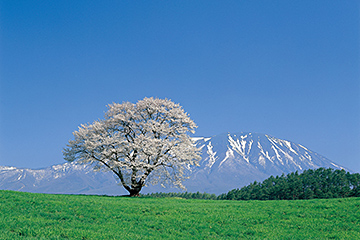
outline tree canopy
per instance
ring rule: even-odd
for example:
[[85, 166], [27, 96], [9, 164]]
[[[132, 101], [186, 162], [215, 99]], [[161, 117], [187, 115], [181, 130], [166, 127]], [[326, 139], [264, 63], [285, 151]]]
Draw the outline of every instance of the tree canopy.
[[288, 174], [274, 177], [272, 176], [262, 182], [255, 182], [240, 189], [234, 189], [225, 194], [220, 195], [218, 199], [241, 200], [289, 200], [302, 199], [325, 198], [359, 197], [360, 197], [360, 174], [356, 173], [352, 174], [343, 170], [339, 170], [320, 168], [315, 170], [309, 169], [300, 174], [296, 171]]
[[200, 157], [200, 151], [187, 133], [195, 133], [196, 125], [182, 107], [168, 99], [146, 98], [135, 103], [125, 102], [121, 104], [115, 103], [108, 105], [108, 110], [105, 114], [105, 119], [96, 121], [91, 124], [82, 124], [77, 131], [73, 132], [75, 140], [70, 140], [63, 152], [65, 160], [70, 162], [75, 161], [80, 163], [93, 165], [95, 170], [104, 170], [112, 171], [118, 178], [121, 185], [133, 196], [137, 195], [146, 184], [168, 184], [184, 189], [182, 182], [186, 177], [185, 172], [188, 166], [198, 164]]

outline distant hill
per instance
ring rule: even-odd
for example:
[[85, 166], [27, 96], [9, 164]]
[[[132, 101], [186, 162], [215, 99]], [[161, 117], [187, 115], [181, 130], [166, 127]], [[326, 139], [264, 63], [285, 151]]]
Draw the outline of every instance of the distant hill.
[[40, 193], [55, 193], [78, 194], [105, 194], [112, 195], [125, 194], [116, 183], [114, 176], [108, 172], [94, 172], [91, 166], [83, 165], [79, 165], [75, 163], [66, 163], [57, 165], [42, 169], [32, 169], [9, 167], [0, 167], [0, 189]]
[[[203, 137], [195, 138], [197, 146], [202, 149], [202, 159], [199, 167], [188, 168], [190, 179], [185, 181], [184, 184], [189, 192], [203, 192], [219, 194], [227, 192], [232, 189], [242, 187], [254, 181], [262, 181], [272, 175], [279, 175], [297, 171], [301, 172], [306, 169], [328, 168], [349, 170], [310, 150], [299, 144], [262, 134], [250, 133], [239, 133], [235, 134], [224, 134], [207, 138]], [[0, 171], [0, 189], [31, 192], [48, 193], [119, 195], [127, 194], [123, 187], [117, 185], [117, 181], [111, 172], [94, 172], [90, 166], [73, 163], [65, 163], [38, 170], [1, 166]], [[141, 193], [146, 193], [160, 191], [167, 192], [180, 190], [171, 188], [163, 188], [159, 186], [150, 186], [143, 189]]]

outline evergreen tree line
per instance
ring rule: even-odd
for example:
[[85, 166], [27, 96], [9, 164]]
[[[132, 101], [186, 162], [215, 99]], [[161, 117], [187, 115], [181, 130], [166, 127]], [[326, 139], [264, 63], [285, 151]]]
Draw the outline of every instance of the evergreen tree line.
[[224, 194], [217, 196], [214, 194], [195, 192], [197, 193], [185, 192], [176, 192], [166, 193], [160, 192], [145, 194], [141, 194], [142, 197], [157, 198], [174, 197], [188, 199], [228, 200], [285, 200], [308, 199], [312, 199], [355, 197], [360, 197], [360, 174], [356, 173], [352, 174], [343, 170], [339, 170], [320, 168], [315, 170], [309, 169], [300, 174], [299, 175], [298, 171], [284, 175], [274, 177], [272, 176], [262, 182], [258, 182], [256, 181], [240, 189], [234, 189]]
[[186, 192], [177, 192], [179, 193], [174, 192], [168, 193], [157, 192], [155, 193], [145, 194], [141, 194], [142, 197], [157, 198], [174, 197], [188, 199], [199, 199], [216, 200], [217, 198], [218, 197], [214, 194], [202, 193], [198, 192], [194, 193]]
[[226, 200], [293, 200], [297, 199], [330, 198], [360, 197], [360, 173], [351, 174], [343, 170], [339, 170], [320, 168], [315, 170], [311, 169], [307, 170], [300, 174], [297, 171], [289, 174], [274, 177], [272, 176], [260, 183], [256, 181], [253, 183], [240, 189], [234, 189], [225, 194], [219, 195], [217, 199]]

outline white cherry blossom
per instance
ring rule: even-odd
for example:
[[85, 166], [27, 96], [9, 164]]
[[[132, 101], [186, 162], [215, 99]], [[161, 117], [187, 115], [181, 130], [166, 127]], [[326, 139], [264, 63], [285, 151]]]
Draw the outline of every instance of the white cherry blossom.
[[198, 165], [201, 153], [187, 133], [194, 133], [197, 126], [179, 104], [167, 99], [145, 98], [135, 103], [125, 102], [121, 104], [115, 103], [108, 105], [108, 110], [105, 115], [105, 119], [96, 121], [91, 124], [83, 124], [73, 133], [75, 140], [70, 140], [63, 152], [65, 160], [70, 162], [75, 161], [85, 164], [92, 164], [95, 170], [110, 170], [119, 178], [121, 184], [132, 196], [136, 196], [146, 184], [173, 185], [183, 189], [182, 181], [186, 178], [185, 174], [186, 166], [193, 165]]

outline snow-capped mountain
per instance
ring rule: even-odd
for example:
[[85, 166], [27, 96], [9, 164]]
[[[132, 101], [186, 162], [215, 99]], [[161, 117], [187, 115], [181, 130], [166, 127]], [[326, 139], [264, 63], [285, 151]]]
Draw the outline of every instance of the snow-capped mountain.
[[[227, 192], [232, 189], [244, 186], [254, 181], [261, 181], [274, 174], [274, 176], [296, 171], [300, 172], [306, 169], [323, 167], [348, 170], [299, 144], [262, 134], [248, 133], [240, 133], [236, 134], [225, 134], [207, 138], [203, 137], [193, 139], [202, 150], [202, 159], [199, 167], [189, 167], [190, 179], [183, 183], [191, 193], [196, 191], [219, 194]], [[127, 193], [122, 186], [118, 186], [115, 178], [111, 172], [94, 172], [90, 166], [80, 165], [73, 163], [65, 163], [38, 170], [28, 169], [21, 169], [13, 167], [0, 167], [0, 189], [47, 193], [92, 194], [122, 195]], [[158, 186], [150, 186], [143, 189], [142, 193], [161, 191], [179, 191], [176, 189], [165, 189]]]
[[55, 193], [78, 194], [105, 194], [112, 195], [125, 194], [125, 192], [121, 192], [113, 175], [107, 172], [94, 172], [91, 166], [81, 165], [74, 163], [63, 163], [65, 164], [54, 165], [50, 167], [42, 169], [31, 169], [0, 166], [0, 189], [42, 193]]
[[[219, 193], [225, 192], [231, 189], [242, 187], [254, 181], [261, 181], [272, 175], [274, 176], [297, 171], [301, 172], [306, 169], [313, 169], [322, 167], [326, 168], [343, 169], [348, 170], [337, 164], [299, 144], [262, 134], [248, 133], [240, 133], [236, 134], [225, 134], [208, 138], [199, 138], [195, 139], [198, 146], [202, 148], [202, 159], [200, 162], [200, 167], [192, 168], [192, 178], [185, 185], [190, 189], [196, 188], [200, 191]], [[199, 183], [208, 183], [206, 184], [197, 184]]]

